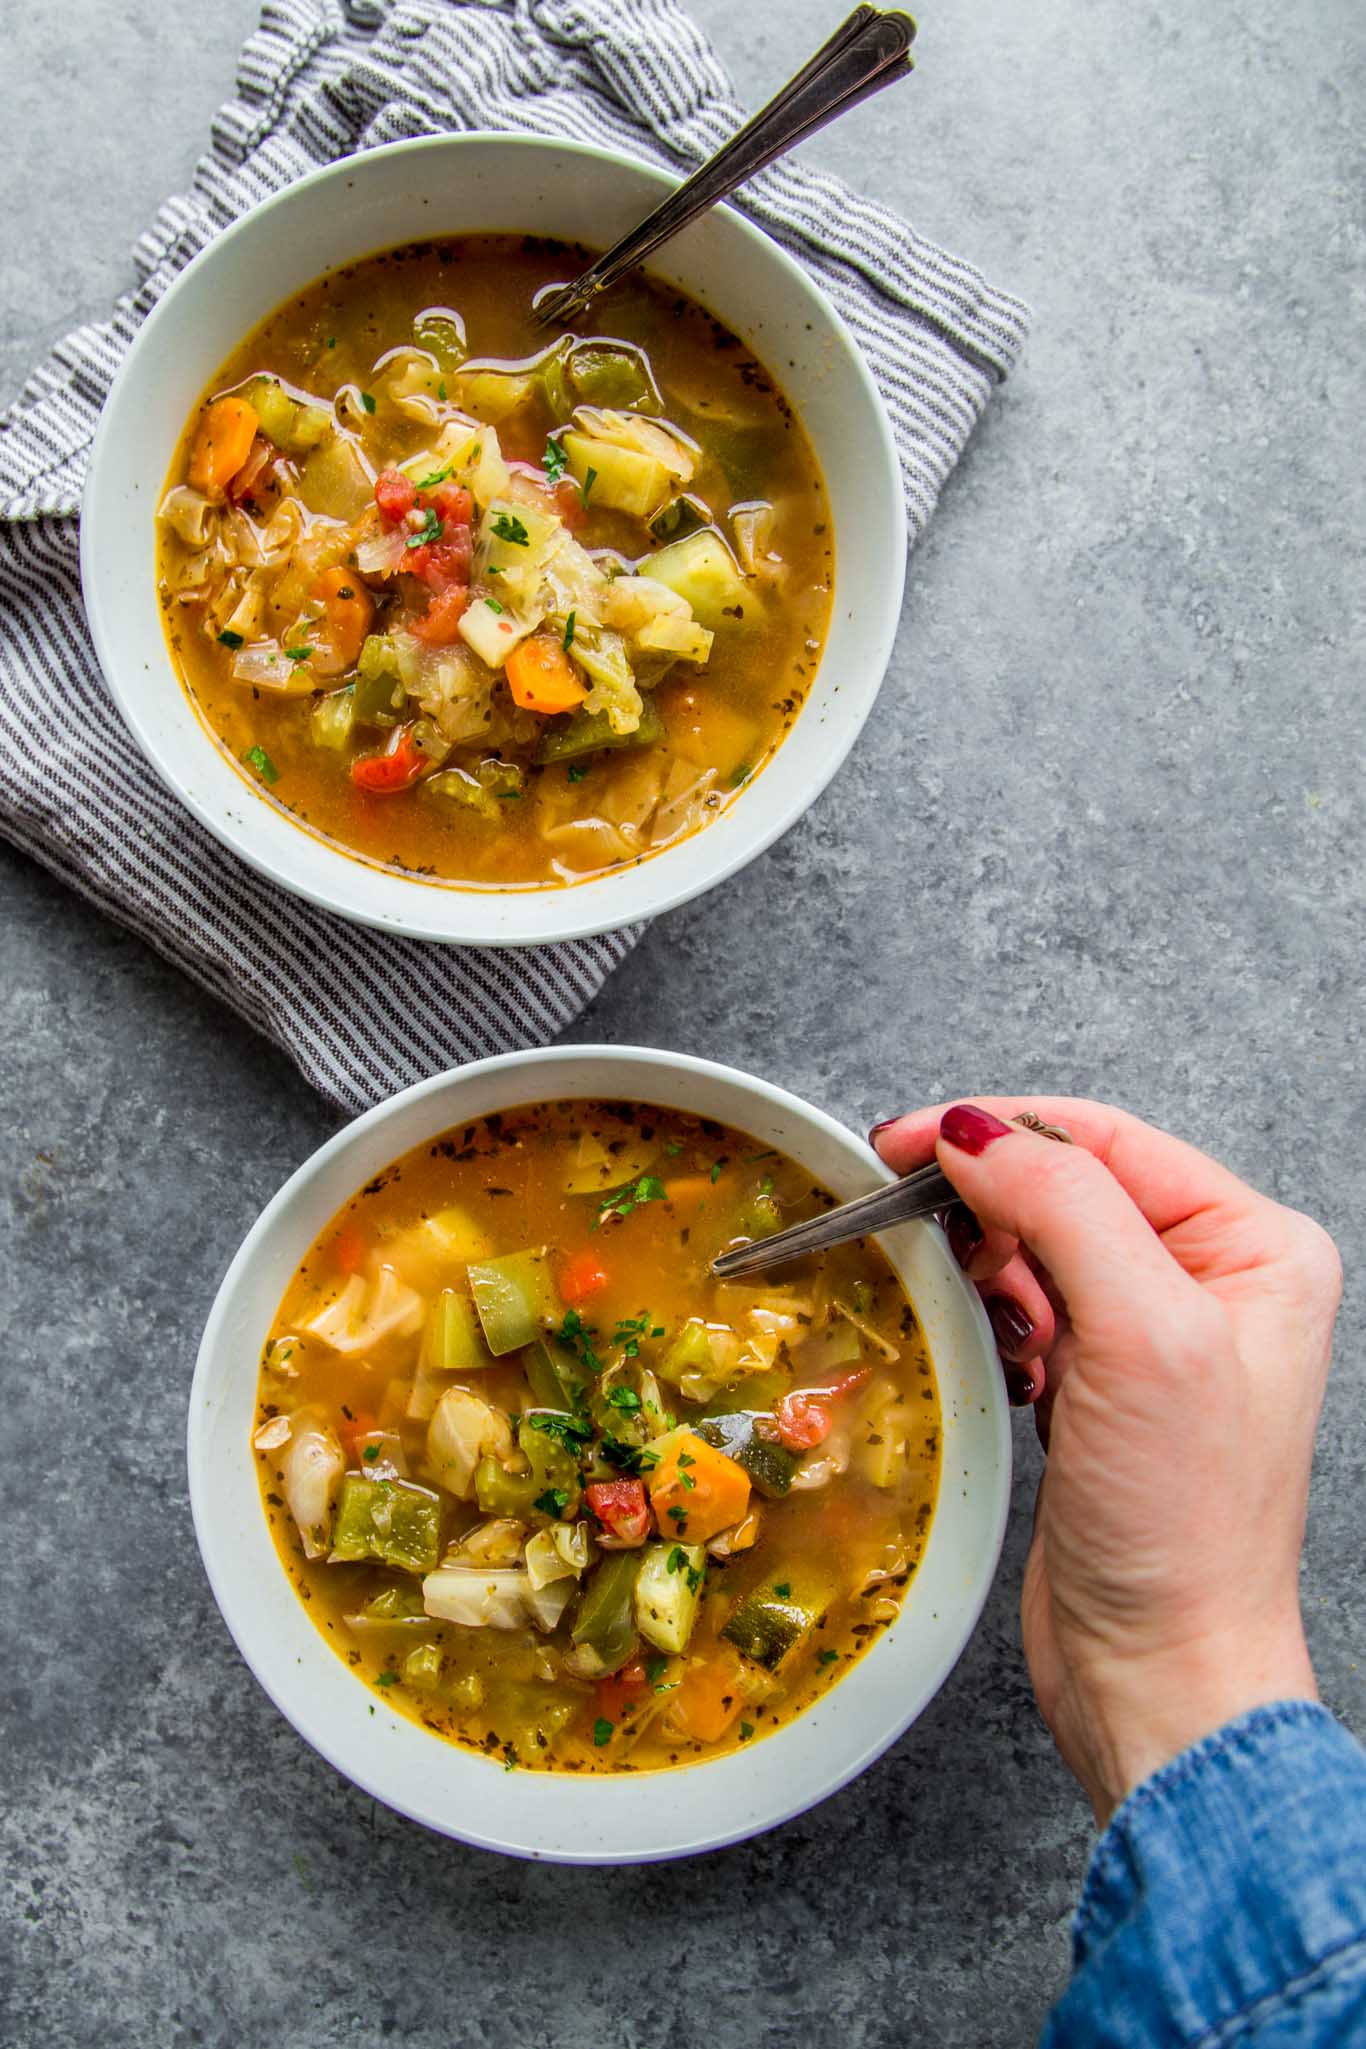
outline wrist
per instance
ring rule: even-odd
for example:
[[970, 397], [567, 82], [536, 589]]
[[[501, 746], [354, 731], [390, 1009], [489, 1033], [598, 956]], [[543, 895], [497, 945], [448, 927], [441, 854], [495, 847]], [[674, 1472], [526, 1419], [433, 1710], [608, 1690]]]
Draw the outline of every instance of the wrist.
[[1298, 1615], [1289, 1623], [1270, 1631], [1221, 1631], [1164, 1650], [1101, 1660], [1076, 1675], [1073, 1711], [1081, 1755], [1064, 1754], [1090, 1797], [1099, 1827], [1105, 1827], [1117, 1806], [1147, 1778], [1203, 1737], [1257, 1707], [1288, 1699], [1317, 1699], [1317, 1689]]

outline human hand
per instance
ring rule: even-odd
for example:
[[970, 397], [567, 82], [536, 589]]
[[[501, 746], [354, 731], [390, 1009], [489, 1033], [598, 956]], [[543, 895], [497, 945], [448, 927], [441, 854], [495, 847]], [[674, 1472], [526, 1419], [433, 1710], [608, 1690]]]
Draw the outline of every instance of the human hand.
[[[874, 1128], [873, 1143], [887, 1163], [903, 1174], [936, 1157], [969, 1208], [949, 1217], [954, 1252], [983, 1292], [1017, 1401], [1033, 1399], [1048, 1459], [1022, 1591], [1022, 1635], [1037, 1698], [1062, 1755], [1089, 1795], [1101, 1825], [1124, 1796], [1161, 1764], [1232, 1717], [1272, 1700], [1316, 1694], [1299, 1612], [1298, 1577], [1312, 1451], [1340, 1290], [1340, 1264], [1330, 1237], [1313, 1221], [1260, 1195], [1197, 1150], [1114, 1108], [1074, 1099], [991, 1098], [916, 1112]], [[1067, 1129], [1070, 1147], [1001, 1121], [1025, 1113]]]

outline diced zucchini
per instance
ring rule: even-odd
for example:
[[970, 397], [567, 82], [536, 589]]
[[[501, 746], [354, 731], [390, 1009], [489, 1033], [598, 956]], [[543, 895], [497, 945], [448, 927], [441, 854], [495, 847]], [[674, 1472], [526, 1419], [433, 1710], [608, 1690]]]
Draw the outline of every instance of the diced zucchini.
[[744, 595], [745, 585], [737, 563], [717, 531], [712, 526], [676, 540], [640, 564], [641, 572], [668, 586], [688, 602], [697, 620], [713, 630], [721, 623], [726, 608], [738, 606]]
[[595, 752], [650, 746], [663, 739], [665, 726], [649, 694], [643, 697], [639, 726], [629, 734], [618, 734], [613, 730], [607, 713], [574, 712], [565, 725], [546, 729], [536, 754], [539, 765], [567, 761]]
[[660, 542], [672, 541], [713, 525], [713, 515], [709, 507], [700, 499], [689, 494], [684, 494], [670, 500], [649, 522], [650, 533]]
[[529, 1463], [534, 1489], [532, 1507], [542, 1497], [552, 1493], [565, 1495], [565, 1507], [559, 1511], [543, 1508], [542, 1513], [575, 1513], [580, 1504], [580, 1476], [577, 1458], [556, 1435], [537, 1427], [531, 1415], [523, 1415], [518, 1427], [518, 1446]]
[[595, 338], [579, 341], [570, 348], [568, 360], [569, 376], [578, 399], [594, 405], [650, 412], [662, 411], [662, 401], [644, 352], [630, 343]]
[[414, 322], [414, 338], [417, 345], [432, 355], [443, 373], [449, 375], [459, 370], [468, 355], [464, 323], [459, 313], [450, 308], [434, 306], [419, 313]]
[[571, 1634], [576, 1651], [585, 1654], [574, 1662], [580, 1676], [603, 1677], [619, 1669], [634, 1653], [639, 1643], [633, 1619], [633, 1594], [640, 1563], [640, 1553], [628, 1549], [604, 1559], [589, 1577]]
[[[776, 1582], [759, 1587], [741, 1600], [719, 1632], [748, 1658], [768, 1670], [773, 1670], [811, 1633], [829, 1605], [830, 1592], [813, 1584], [798, 1588], [790, 1576], [778, 1575]], [[780, 1586], [788, 1590], [781, 1594], [776, 1589]]]
[[617, 510], [646, 522], [667, 499], [671, 481], [663, 465], [651, 456], [570, 430], [560, 436], [571, 474], [575, 477], [587, 504]]
[[484, 1343], [479, 1321], [470, 1297], [448, 1288], [438, 1294], [429, 1310], [423, 1336], [421, 1352], [422, 1363], [435, 1372], [453, 1374], [479, 1372], [493, 1365], [492, 1357]]
[[725, 1452], [748, 1473], [755, 1488], [769, 1499], [781, 1499], [789, 1493], [799, 1460], [780, 1443], [760, 1434], [755, 1430], [756, 1412], [742, 1411], [702, 1419], [692, 1425], [698, 1435]]
[[477, 1462], [474, 1473], [475, 1498], [482, 1513], [490, 1516], [515, 1518], [523, 1522], [530, 1517], [535, 1498], [542, 1490], [534, 1475], [530, 1471], [520, 1474], [509, 1473], [493, 1455], [486, 1455]]
[[525, 621], [518, 618], [498, 601], [476, 599], [461, 616], [458, 629], [462, 639], [490, 668], [501, 669], [511, 651], [535, 629], [539, 619]]
[[543, 1331], [557, 1326], [564, 1315], [552, 1277], [547, 1248], [535, 1248], [503, 1256], [494, 1260], [470, 1264], [467, 1271], [471, 1291], [489, 1349], [497, 1358], [530, 1344]]
[[352, 1475], [343, 1480], [329, 1563], [374, 1560], [415, 1574], [434, 1571], [440, 1554], [440, 1507], [436, 1494], [403, 1481], [370, 1479]]
[[711, 1374], [715, 1363], [710, 1337], [705, 1322], [699, 1318], [691, 1318], [681, 1328], [667, 1346], [656, 1367], [660, 1378], [675, 1386], [680, 1386], [685, 1375], [691, 1373]]
[[351, 685], [329, 693], [318, 700], [310, 716], [310, 734], [315, 745], [336, 750], [343, 748], [350, 738], [354, 720], [354, 693]]
[[705, 1579], [706, 1555], [704, 1546], [658, 1543], [646, 1546], [634, 1588], [634, 1616], [640, 1635], [660, 1650], [676, 1655], [685, 1649], [695, 1623]]

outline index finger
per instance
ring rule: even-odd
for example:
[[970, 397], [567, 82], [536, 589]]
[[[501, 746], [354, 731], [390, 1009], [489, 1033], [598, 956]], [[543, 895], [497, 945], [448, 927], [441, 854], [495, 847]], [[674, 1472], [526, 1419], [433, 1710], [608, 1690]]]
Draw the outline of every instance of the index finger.
[[896, 1118], [876, 1133], [875, 1148], [887, 1164], [903, 1174], [934, 1159], [942, 1115], [955, 1102], [971, 1099], [1007, 1121], [1027, 1112], [1066, 1129], [1070, 1137], [1103, 1162], [1156, 1232], [1164, 1233], [1211, 1209], [1243, 1212], [1266, 1201], [1230, 1171], [1193, 1146], [1120, 1109], [1085, 1099], [1064, 1097], [986, 1096], [973, 1093]]

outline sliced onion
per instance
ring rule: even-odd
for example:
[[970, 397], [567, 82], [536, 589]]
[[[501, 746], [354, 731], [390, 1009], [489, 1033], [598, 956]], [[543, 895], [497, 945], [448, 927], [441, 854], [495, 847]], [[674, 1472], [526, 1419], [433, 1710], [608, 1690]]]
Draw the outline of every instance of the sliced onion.
[[180, 539], [193, 548], [203, 549], [213, 534], [217, 509], [207, 498], [187, 485], [177, 485], [166, 494], [158, 510], [158, 518], [170, 526]]
[[284, 695], [308, 695], [317, 687], [309, 662], [296, 663], [286, 658], [276, 640], [254, 642], [236, 652], [233, 658], [231, 672], [235, 680]]

